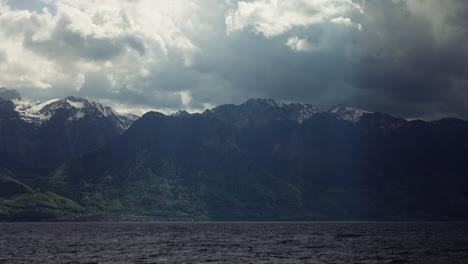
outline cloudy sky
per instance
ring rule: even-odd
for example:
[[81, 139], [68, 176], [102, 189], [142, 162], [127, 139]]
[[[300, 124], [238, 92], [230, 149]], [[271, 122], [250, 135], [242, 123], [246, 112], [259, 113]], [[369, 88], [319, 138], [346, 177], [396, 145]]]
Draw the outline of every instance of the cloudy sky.
[[142, 113], [150, 109], [170, 112], [180, 109], [195, 111], [226, 103], [240, 103], [249, 98], [269, 98], [310, 103], [323, 109], [344, 102], [372, 111], [381, 111], [404, 117], [432, 119], [448, 116], [455, 116], [468, 119], [468, 0], [196, 0], [0, 0], [0, 86], [17, 89], [26, 97], [39, 99], [56, 98], [74, 95], [102, 102], [124, 112]]

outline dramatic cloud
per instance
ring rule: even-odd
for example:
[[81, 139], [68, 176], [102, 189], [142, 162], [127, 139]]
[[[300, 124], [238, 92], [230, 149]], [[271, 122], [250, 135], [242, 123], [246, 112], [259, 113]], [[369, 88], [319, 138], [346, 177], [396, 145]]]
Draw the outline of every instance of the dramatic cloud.
[[230, 10], [226, 18], [227, 31], [230, 32], [243, 29], [247, 27], [252, 27], [255, 32], [270, 37], [285, 33], [295, 27], [303, 27], [315, 24], [321, 24], [330, 21], [337, 23], [343, 23], [352, 24], [351, 19], [342, 16], [356, 10], [362, 11], [361, 7], [356, 3], [351, 0], [291, 0], [287, 1], [275, 0], [259, 0], [251, 2], [238, 2], [236, 10]]
[[251, 97], [264, 97], [313, 103], [322, 108], [345, 101], [373, 111], [384, 111], [405, 117], [430, 119], [448, 116], [468, 117], [468, 30], [468, 3], [463, 0], [287, 0], [218, 1], [204, 0], [104, 0], [100, 1], [44, 0], [24, 1], [0, 0], [0, 85], [20, 90], [25, 97], [47, 98], [74, 95], [101, 101], [124, 111], [142, 112], [153, 109], [170, 112], [183, 108], [194, 111], [224, 103], [239, 103]]
[[[133, 104], [132, 98], [143, 98], [142, 105], [153, 104], [160, 108], [171, 107], [182, 107], [179, 89], [167, 90], [154, 87], [152, 92], [140, 84], [150, 76], [152, 68], [165, 63], [169, 60], [180, 62], [181, 67], [189, 66], [193, 57], [199, 50], [185, 34], [183, 30], [203, 31], [203, 23], [198, 22], [197, 4], [185, 1], [69, 1], [62, 1], [43, 1], [44, 7], [38, 10], [36, 2], [33, 9], [20, 9], [5, 1], [0, 4], [0, 33], [2, 37], [0, 49], [6, 62], [1, 65], [0, 83], [5, 86], [15, 88], [22, 88], [30, 93], [62, 96], [79, 91], [84, 87], [84, 95], [89, 96], [100, 95], [99, 99], [112, 98]], [[46, 7], [54, 5], [54, 14]], [[151, 92], [154, 96], [146, 93]]]

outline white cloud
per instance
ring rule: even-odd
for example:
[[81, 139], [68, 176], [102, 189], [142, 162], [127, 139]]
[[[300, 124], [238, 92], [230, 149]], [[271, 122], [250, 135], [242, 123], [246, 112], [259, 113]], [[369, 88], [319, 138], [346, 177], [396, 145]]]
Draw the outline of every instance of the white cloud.
[[[85, 80], [87, 74], [101, 72], [107, 76], [114, 76], [110, 83], [130, 88], [135, 80], [151, 76], [151, 69], [171, 58], [180, 58], [183, 67], [191, 65], [193, 56], [201, 50], [194, 44], [186, 33], [191, 30], [200, 31], [205, 25], [198, 6], [195, 1], [177, 0], [141, 0], [137, 1], [121, 0], [104, 0], [100, 1], [88, 0], [77, 1], [73, 0], [43, 0], [44, 6], [52, 4], [55, 8], [53, 15], [47, 8], [41, 12], [12, 9], [5, 0], [0, 0], [0, 53], [3, 61], [0, 65], [0, 85], [15, 88], [65, 89], [71, 91], [79, 91]], [[178, 90], [170, 92], [176, 94]]]
[[330, 20], [333, 23], [342, 25], [347, 26], [355, 26], [358, 28], [356, 29], [362, 30], [362, 26], [361, 24], [357, 24], [353, 23], [351, 19], [346, 17], [339, 16], [339, 17], [334, 18]]
[[252, 2], [241, 1], [237, 3], [237, 8], [229, 11], [226, 17], [226, 24], [228, 33], [245, 29], [250, 27], [256, 34], [262, 34], [267, 37], [277, 36], [286, 32], [295, 27], [303, 27], [315, 24], [319, 24], [331, 21], [341, 22], [341, 20], [352, 23], [350, 19], [345, 16], [350, 12], [358, 10], [362, 12], [362, 8], [351, 0], [290, 0], [286, 1], [276, 0], [257, 0]]
[[297, 37], [293, 37], [289, 38], [286, 44], [289, 47], [293, 50], [296, 51], [312, 51], [318, 49], [318, 47], [309, 42], [307, 39], [302, 39], [296, 36]]

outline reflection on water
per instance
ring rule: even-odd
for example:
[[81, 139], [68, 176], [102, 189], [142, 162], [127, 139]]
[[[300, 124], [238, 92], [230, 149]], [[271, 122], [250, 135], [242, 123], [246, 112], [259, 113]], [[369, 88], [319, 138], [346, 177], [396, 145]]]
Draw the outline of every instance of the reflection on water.
[[313, 263], [468, 263], [468, 223], [462, 223], [153, 223], [0, 223], [0, 263], [126, 263]]

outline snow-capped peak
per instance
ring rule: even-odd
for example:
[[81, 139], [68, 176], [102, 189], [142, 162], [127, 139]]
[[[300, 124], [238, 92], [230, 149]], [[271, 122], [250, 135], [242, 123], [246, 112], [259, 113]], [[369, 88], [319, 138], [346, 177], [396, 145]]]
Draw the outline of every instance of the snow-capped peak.
[[314, 107], [315, 106], [305, 104], [301, 110], [299, 111], [299, 115], [296, 116], [296, 121], [301, 124], [307, 119], [315, 115], [321, 111]]
[[345, 104], [341, 104], [333, 107], [327, 112], [332, 113], [333, 113], [337, 115], [340, 119], [352, 122], [353, 123], [357, 123], [360, 121], [361, 117], [365, 115], [366, 114], [371, 114], [372, 112], [367, 111], [360, 109], [349, 107], [349, 106]]
[[300, 103], [295, 103], [270, 99], [248, 99], [245, 103], [238, 105], [234, 105], [230, 104], [226, 105], [222, 105], [206, 111], [203, 114], [216, 116], [224, 120], [229, 120], [237, 123], [238, 124], [244, 124], [251, 121], [260, 122], [268, 120], [287, 120], [301, 124], [306, 120], [319, 113], [321, 111], [312, 105]]
[[265, 99], [266, 103], [271, 106], [276, 107], [284, 107], [288, 105], [288, 102], [283, 101], [279, 100], [271, 99]]
[[60, 109], [60, 114], [58, 118], [63, 119], [63, 123], [67, 123], [77, 121], [86, 117], [94, 121], [95, 120], [103, 118], [108, 119], [118, 127], [121, 131], [125, 130], [139, 117], [131, 114], [125, 115], [120, 115], [111, 108], [96, 102], [91, 102], [82, 98], [68, 97], [64, 99], [54, 99], [42, 102], [41, 101], [22, 99], [16, 99], [10, 100], [16, 105], [16, 110], [20, 115], [23, 120], [37, 126], [41, 126], [56, 116], [56, 115]]
[[289, 103], [285, 101], [273, 99], [267, 99], [253, 98], [248, 100], [242, 105], [265, 105], [273, 107], [284, 107], [289, 105], [291, 103]]

